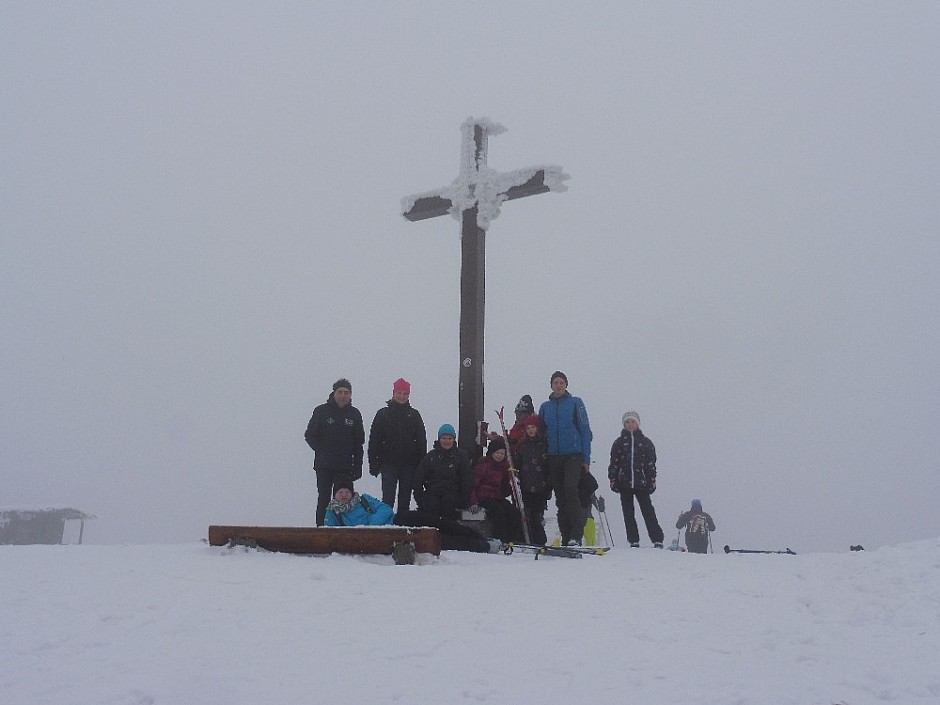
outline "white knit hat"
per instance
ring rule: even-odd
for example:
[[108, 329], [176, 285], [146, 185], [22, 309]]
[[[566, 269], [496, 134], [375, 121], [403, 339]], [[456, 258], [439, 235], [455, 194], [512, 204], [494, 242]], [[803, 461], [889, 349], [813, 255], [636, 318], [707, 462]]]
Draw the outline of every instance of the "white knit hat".
[[640, 423], [640, 418], [639, 414], [635, 411], [628, 411], [623, 415], [622, 420], [623, 425], [625, 425], [627, 421], [631, 419], [635, 421], [639, 427]]

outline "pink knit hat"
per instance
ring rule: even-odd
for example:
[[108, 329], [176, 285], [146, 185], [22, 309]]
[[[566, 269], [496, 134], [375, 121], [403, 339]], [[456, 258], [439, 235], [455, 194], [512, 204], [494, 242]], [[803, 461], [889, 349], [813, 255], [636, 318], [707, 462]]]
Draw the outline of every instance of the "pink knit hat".
[[393, 384], [393, 393], [401, 391], [405, 393], [410, 395], [411, 384], [403, 378], [398, 378]]

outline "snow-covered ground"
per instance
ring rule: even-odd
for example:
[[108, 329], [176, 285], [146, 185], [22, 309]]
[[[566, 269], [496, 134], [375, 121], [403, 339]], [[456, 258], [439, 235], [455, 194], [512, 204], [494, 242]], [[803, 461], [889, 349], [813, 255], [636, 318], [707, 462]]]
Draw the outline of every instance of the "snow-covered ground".
[[0, 703], [6, 705], [201, 705], [348, 703], [448, 704], [452, 703], [725, 704], [939, 703], [940, 694], [940, 538], [864, 552], [796, 555], [699, 555], [618, 547], [607, 556], [578, 560], [455, 553], [420, 557], [418, 566], [395, 566], [389, 557], [311, 557], [212, 547], [205, 544], [97, 546], [0, 546]]

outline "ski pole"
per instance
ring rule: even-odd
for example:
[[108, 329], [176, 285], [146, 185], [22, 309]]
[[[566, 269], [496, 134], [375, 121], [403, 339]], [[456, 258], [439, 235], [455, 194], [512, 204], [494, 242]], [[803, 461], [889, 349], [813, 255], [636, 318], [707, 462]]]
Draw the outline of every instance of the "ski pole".
[[611, 529], [610, 529], [608, 516], [605, 511], [604, 516], [604, 520], [608, 536], [611, 542], [611, 546], [614, 547], [615, 545], [612, 535]]

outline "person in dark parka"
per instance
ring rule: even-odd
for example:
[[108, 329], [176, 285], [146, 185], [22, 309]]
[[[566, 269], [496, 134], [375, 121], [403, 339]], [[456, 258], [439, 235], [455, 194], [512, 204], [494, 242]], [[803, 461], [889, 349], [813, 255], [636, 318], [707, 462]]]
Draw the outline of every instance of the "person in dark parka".
[[656, 548], [663, 548], [664, 533], [658, 521], [650, 496], [656, 490], [656, 451], [653, 443], [639, 428], [640, 418], [637, 412], [629, 411], [623, 415], [623, 430], [619, 438], [612, 444], [608, 474], [611, 490], [620, 494], [628, 541], [632, 547], [639, 547], [639, 531], [635, 515], [634, 498], [640, 507], [650, 540]]
[[326, 403], [316, 406], [305, 431], [305, 440], [315, 454], [313, 468], [316, 476], [318, 496], [316, 511], [316, 526], [323, 526], [326, 508], [332, 497], [334, 478], [338, 475], [349, 476], [353, 481], [361, 478], [363, 461], [364, 429], [361, 413], [352, 404], [351, 382], [344, 378], [336, 381]]
[[526, 435], [520, 440], [513, 451], [513, 460], [519, 473], [519, 481], [527, 518], [527, 522], [531, 540], [534, 544], [543, 545], [548, 542], [544, 526], [544, 514], [547, 509], [547, 503], [552, 493], [547, 465], [547, 442], [541, 431], [541, 421], [537, 415], [532, 414], [523, 420]]
[[449, 519], [458, 519], [458, 509], [469, 507], [469, 497], [472, 484], [472, 475], [469, 458], [456, 444], [456, 432], [451, 424], [443, 424], [438, 431], [438, 438], [432, 450], [426, 454], [415, 472], [414, 493], [419, 510], [428, 514]]
[[387, 401], [386, 406], [376, 412], [370, 430], [368, 445], [369, 474], [377, 477], [381, 475], [383, 501], [391, 506], [396, 506], [399, 511], [410, 510], [416, 468], [427, 453], [427, 433], [421, 414], [410, 403], [411, 384], [406, 380], [400, 377], [393, 383], [392, 398]]

